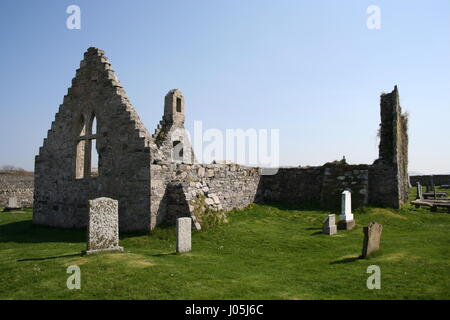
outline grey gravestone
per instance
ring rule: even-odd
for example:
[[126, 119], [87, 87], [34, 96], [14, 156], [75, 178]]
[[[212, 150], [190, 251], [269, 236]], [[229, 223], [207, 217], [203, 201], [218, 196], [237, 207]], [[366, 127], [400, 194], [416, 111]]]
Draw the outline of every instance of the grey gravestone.
[[368, 226], [363, 228], [364, 235], [364, 239], [362, 253], [362, 257], [365, 258], [374, 252], [378, 250], [379, 250], [380, 246], [381, 236], [383, 227], [382, 225], [375, 222], [371, 222]]
[[417, 192], [416, 199], [423, 199], [422, 187], [420, 183], [421, 182], [417, 182]]
[[91, 254], [106, 251], [123, 251], [123, 248], [119, 246], [119, 236], [118, 213], [118, 201], [110, 198], [103, 197], [88, 201], [89, 209], [87, 240], [87, 247], [86, 254]]
[[337, 228], [335, 220], [335, 214], [330, 214], [332, 215], [328, 215], [327, 219], [323, 222], [323, 233], [325, 234], [332, 235], [337, 233]]
[[191, 250], [191, 231], [192, 219], [188, 217], [184, 217], [182, 218], [178, 218], [177, 221], [176, 225], [177, 231], [177, 239], [176, 248], [177, 252], [181, 253], [186, 252], [190, 252]]

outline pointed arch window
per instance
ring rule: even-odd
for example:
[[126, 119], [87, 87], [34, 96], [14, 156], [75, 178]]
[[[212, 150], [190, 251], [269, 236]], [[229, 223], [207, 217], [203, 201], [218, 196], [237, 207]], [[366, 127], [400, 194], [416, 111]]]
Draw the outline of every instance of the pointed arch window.
[[97, 177], [99, 172], [99, 155], [97, 149], [97, 122], [95, 114], [92, 114], [88, 120], [84, 115], [81, 115], [79, 135], [77, 140], [76, 153], [76, 164], [75, 177], [78, 179], [89, 177]]

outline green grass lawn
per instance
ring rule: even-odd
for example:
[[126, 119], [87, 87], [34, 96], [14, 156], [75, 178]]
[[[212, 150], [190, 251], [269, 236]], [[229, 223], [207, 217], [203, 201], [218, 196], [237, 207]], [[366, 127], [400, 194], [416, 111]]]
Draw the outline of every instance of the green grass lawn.
[[[148, 235], [121, 235], [120, 244], [126, 252], [81, 256], [80, 252], [85, 248], [85, 232], [81, 230], [67, 230], [34, 226], [31, 222], [31, 210], [24, 213], [0, 213], [0, 299], [448, 299], [450, 291], [450, 215], [441, 210], [435, 213], [407, 205], [401, 210], [366, 208], [355, 212], [356, 228], [350, 231], [340, 231], [334, 236], [321, 235], [321, 225], [329, 211], [302, 209], [297, 205], [252, 205], [245, 210], [228, 213], [230, 223], [193, 234], [193, 252], [184, 254], [175, 254], [175, 227], [161, 228]], [[372, 221], [383, 224], [382, 249], [367, 260], [360, 259], [363, 239], [362, 227]], [[381, 290], [370, 290], [366, 288], [367, 268], [370, 264], [381, 267]], [[66, 286], [69, 265], [78, 265], [81, 269], [81, 290], [69, 290]]]

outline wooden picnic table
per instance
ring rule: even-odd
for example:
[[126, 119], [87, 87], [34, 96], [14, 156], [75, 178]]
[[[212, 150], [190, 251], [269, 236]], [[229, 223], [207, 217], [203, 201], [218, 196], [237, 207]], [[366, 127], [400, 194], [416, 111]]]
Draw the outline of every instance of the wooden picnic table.
[[423, 197], [426, 199], [430, 198], [434, 198], [436, 196], [438, 198], [444, 198], [448, 195], [444, 192], [435, 192], [437, 193], [431, 192], [425, 192], [424, 194], [423, 192]]
[[431, 211], [436, 211], [438, 207], [445, 208], [447, 208], [447, 210], [450, 214], [450, 199], [442, 200], [421, 199], [420, 199], [418, 199], [411, 202], [411, 204], [415, 205], [417, 209], [418, 208], [422, 206], [426, 206], [430, 208]]

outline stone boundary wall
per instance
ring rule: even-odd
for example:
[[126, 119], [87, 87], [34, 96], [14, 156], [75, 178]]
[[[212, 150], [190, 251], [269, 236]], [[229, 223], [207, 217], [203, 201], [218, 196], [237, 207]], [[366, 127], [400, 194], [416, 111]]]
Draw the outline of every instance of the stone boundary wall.
[[321, 206], [325, 208], [340, 209], [341, 205], [341, 193], [345, 190], [351, 190], [352, 208], [355, 208], [368, 205], [369, 203], [369, 170], [370, 166], [365, 164], [353, 165], [329, 164], [324, 165], [324, 174], [321, 192]]
[[313, 167], [296, 167], [280, 168], [277, 174], [269, 176], [261, 176], [259, 201], [266, 202], [272, 202], [285, 201], [318, 205], [324, 208], [335, 209], [340, 209], [340, 193], [348, 188], [352, 193], [352, 207], [358, 207], [367, 205], [369, 201], [369, 165], [351, 165], [340, 163], [328, 163], [323, 166]]
[[[413, 187], [417, 185], [417, 182], [420, 182], [421, 185], [425, 186], [430, 184], [431, 175], [419, 175], [417, 176], [410, 176], [410, 182]], [[433, 175], [433, 181], [435, 185], [435, 186], [446, 185], [450, 185], [450, 175]]]
[[5, 207], [8, 203], [8, 199], [11, 197], [16, 197], [20, 205], [26, 207], [31, 207], [33, 203], [34, 181], [34, 177], [33, 173], [3, 173], [3, 171], [0, 175], [0, 207]]
[[158, 165], [154, 163], [151, 167], [151, 197], [152, 227], [166, 223], [174, 223], [177, 217], [197, 215], [207, 210], [216, 211], [227, 211], [244, 208], [254, 202], [258, 192], [260, 177], [260, 169], [233, 164], [166, 164]]

